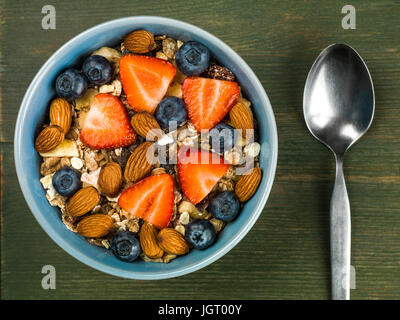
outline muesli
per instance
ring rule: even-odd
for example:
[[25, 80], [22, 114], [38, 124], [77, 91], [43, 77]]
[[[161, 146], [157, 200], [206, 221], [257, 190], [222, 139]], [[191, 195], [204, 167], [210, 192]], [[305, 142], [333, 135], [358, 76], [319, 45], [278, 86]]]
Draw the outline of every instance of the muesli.
[[234, 74], [215, 60], [207, 47], [196, 41], [183, 42], [164, 35], [154, 35], [144, 30], [136, 30], [126, 36], [121, 44], [115, 47], [101, 47], [86, 58], [80, 68], [68, 68], [56, 77], [55, 86], [58, 97], [51, 101], [49, 111], [50, 123], [44, 126], [35, 141], [35, 148], [43, 159], [41, 166], [41, 181], [50, 205], [60, 207], [62, 221], [68, 229], [85, 237], [91, 243], [111, 250], [118, 259], [131, 262], [140, 258], [145, 261], [166, 263], [194, 249], [202, 250], [212, 245], [226, 224], [238, 217], [244, 203], [254, 195], [260, 182], [262, 173], [259, 164], [260, 145], [257, 141], [256, 121], [252, 114], [251, 103], [242, 96]]

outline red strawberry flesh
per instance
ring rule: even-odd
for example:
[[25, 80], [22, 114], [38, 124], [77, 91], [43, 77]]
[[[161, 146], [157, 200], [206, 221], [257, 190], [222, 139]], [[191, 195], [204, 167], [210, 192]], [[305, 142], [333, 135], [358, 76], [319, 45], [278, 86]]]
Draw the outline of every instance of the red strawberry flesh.
[[108, 94], [97, 94], [94, 98], [90, 106], [90, 109], [83, 122], [82, 129], [80, 135], [80, 139], [87, 147], [94, 149], [104, 149], [124, 147], [131, 145], [135, 141], [136, 137], [134, 132], [130, 124], [129, 118], [123, 105], [118, 97]]
[[184, 194], [193, 204], [197, 204], [206, 197], [229, 168], [231, 164], [225, 164], [223, 158], [217, 154], [208, 150], [193, 148], [180, 148], [178, 152], [178, 164], [177, 164], [179, 180]]
[[124, 91], [127, 96], [128, 104], [136, 111], [146, 111], [150, 113], [154, 113], [155, 109], [166, 93], [168, 88], [176, 74], [176, 69], [170, 62], [154, 57], [128, 54], [121, 57], [119, 65], [120, 75]]
[[136, 183], [127, 189], [123, 191], [118, 201], [118, 205], [134, 217], [143, 219], [160, 229], [167, 227], [169, 224], [173, 213], [174, 197], [174, 182], [172, 177], [168, 174], [160, 174], [158, 175], [150, 176]]
[[189, 77], [184, 80], [182, 87], [182, 92], [185, 103], [187, 107], [189, 117], [197, 131], [205, 130], [209, 130], [221, 121], [236, 103], [239, 96], [239, 87], [236, 82], [230, 81], [212, 79], [197, 77]]

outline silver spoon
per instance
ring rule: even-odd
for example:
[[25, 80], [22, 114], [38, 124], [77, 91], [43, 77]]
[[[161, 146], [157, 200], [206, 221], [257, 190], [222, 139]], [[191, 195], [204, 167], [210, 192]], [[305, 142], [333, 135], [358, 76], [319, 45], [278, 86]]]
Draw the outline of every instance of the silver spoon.
[[332, 299], [337, 300], [348, 300], [350, 296], [350, 258], [351, 236], [350, 207], [343, 171], [343, 160], [345, 152], [368, 130], [373, 118], [375, 103], [373, 84], [368, 68], [358, 53], [352, 48], [345, 44], [333, 44], [322, 51], [310, 69], [305, 86], [303, 100], [303, 108], [306, 124], [313, 136], [333, 151], [336, 159], [336, 177], [330, 207], [330, 224]]

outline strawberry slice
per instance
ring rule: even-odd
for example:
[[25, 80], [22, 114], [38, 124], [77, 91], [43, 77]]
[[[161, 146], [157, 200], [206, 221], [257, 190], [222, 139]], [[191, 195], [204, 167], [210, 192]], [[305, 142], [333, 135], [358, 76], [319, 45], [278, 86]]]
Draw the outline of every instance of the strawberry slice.
[[80, 135], [80, 139], [87, 147], [94, 149], [104, 149], [124, 147], [131, 145], [135, 141], [136, 137], [134, 132], [130, 124], [129, 118], [121, 101], [115, 96], [108, 94], [97, 94], [94, 98], [90, 106], [90, 109], [84, 120]]
[[166, 173], [148, 177], [136, 183], [127, 189], [123, 191], [118, 201], [118, 205], [133, 216], [137, 218], [141, 218], [146, 221], [154, 225], [160, 229], [164, 228], [168, 226], [173, 213], [174, 197], [174, 182], [172, 176]]
[[120, 75], [124, 91], [127, 96], [128, 104], [136, 111], [146, 111], [150, 113], [154, 112], [157, 106], [166, 94], [168, 88], [176, 74], [176, 68], [169, 62], [155, 57], [127, 54], [120, 59], [119, 67]]
[[184, 80], [182, 87], [182, 92], [185, 103], [187, 107], [189, 117], [197, 131], [208, 130], [212, 128], [221, 121], [230, 110], [236, 103], [239, 95], [239, 87], [236, 82], [196, 77], [189, 77]]
[[193, 204], [196, 204], [206, 197], [217, 183], [220, 178], [226, 173], [230, 166], [230, 164], [225, 164], [223, 158], [216, 153], [207, 150], [194, 148], [183, 147], [178, 150], [178, 162], [177, 164], [179, 180], [184, 194]]

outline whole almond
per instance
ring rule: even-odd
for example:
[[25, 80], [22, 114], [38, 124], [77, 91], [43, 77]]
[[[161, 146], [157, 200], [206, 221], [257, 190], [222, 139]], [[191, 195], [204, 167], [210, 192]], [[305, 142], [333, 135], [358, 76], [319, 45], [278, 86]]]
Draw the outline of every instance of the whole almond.
[[150, 141], [156, 141], [162, 135], [162, 131], [159, 125], [154, 116], [144, 110], [143, 112], [139, 112], [133, 115], [131, 119], [131, 123], [132, 127], [137, 134]]
[[63, 129], [64, 134], [67, 134], [70, 128], [71, 123], [72, 119], [71, 104], [70, 106], [69, 102], [64, 99], [60, 98], [56, 98], [51, 102], [49, 114], [51, 124], [56, 125], [57, 125]]
[[115, 197], [118, 193], [121, 187], [123, 182], [122, 177], [122, 170], [119, 164], [115, 162], [109, 162], [103, 166], [101, 170], [99, 175], [98, 184], [100, 185], [101, 189], [107, 196], [111, 197]]
[[72, 196], [67, 205], [67, 211], [70, 216], [74, 217], [78, 217], [83, 215], [90, 211], [99, 203], [100, 199], [100, 195], [96, 188], [89, 186], [79, 190]]
[[261, 177], [262, 173], [260, 168], [258, 167], [254, 167], [250, 173], [241, 176], [241, 177], [238, 181], [235, 188], [235, 193], [241, 202], [245, 202], [246, 201], [252, 197], [256, 191], [261, 180]]
[[41, 131], [35, 141], [35, 148], [39, 153], [43, 153], [48, 152], [54, 149], [63, 141], [64, 137], [64, 133], [62, 128], [56, 125], [50, 125]]
[[130, 156], [126, 164], [124, 172], [124, 179], [127, 181], [134, 182], [140, 179], [150, 172], [152, 166], [153, 156], [154, 150], [152, 142], [144, 142], [136, 148]]
[[126, 36], [123, 42], [124, 47], [130, 51], [134, 53], [141, 54], [146, 53], [156, 48], [156, 45], [154, 40], [154, 36], [149, 32], [145, 30], [138, 30], [131, 33]]
[[157, 240], [159, 245], [165, 252], [176, 255], [181, 255], [185, 254], [189, 251], [189, 247], [183, 236], [179, 232], [174, 229], [170, 228], [164, 228], [159, 232], [157, 236]]
[[94, 214], [89, 216], [82, 219], [78, 224], [76, 229], [79, 234], [83, 236], [93, 238], [102, 237], [108, 234], [113, 226], [113, 221], [111, 217], [105, 214]]
[[246, 129], [254, 129], [253, 118], [251, 110], [242, 103], [240, 102], [239, 102], [234, 105], [229, 114], [231, 123], [234, 128], [243, 130], [242, 131], [242, 136], [247, 139], [251, 137], [246, 137]]
[[157, 230], [152, 224], [145, 222], [142, 226], [140, 232], [140, 244], [144, 254], [150, 258], [155, 259], [160, 258], [163, 256], [164, 252], [160, 247], [158, 244], [157, 239]]

